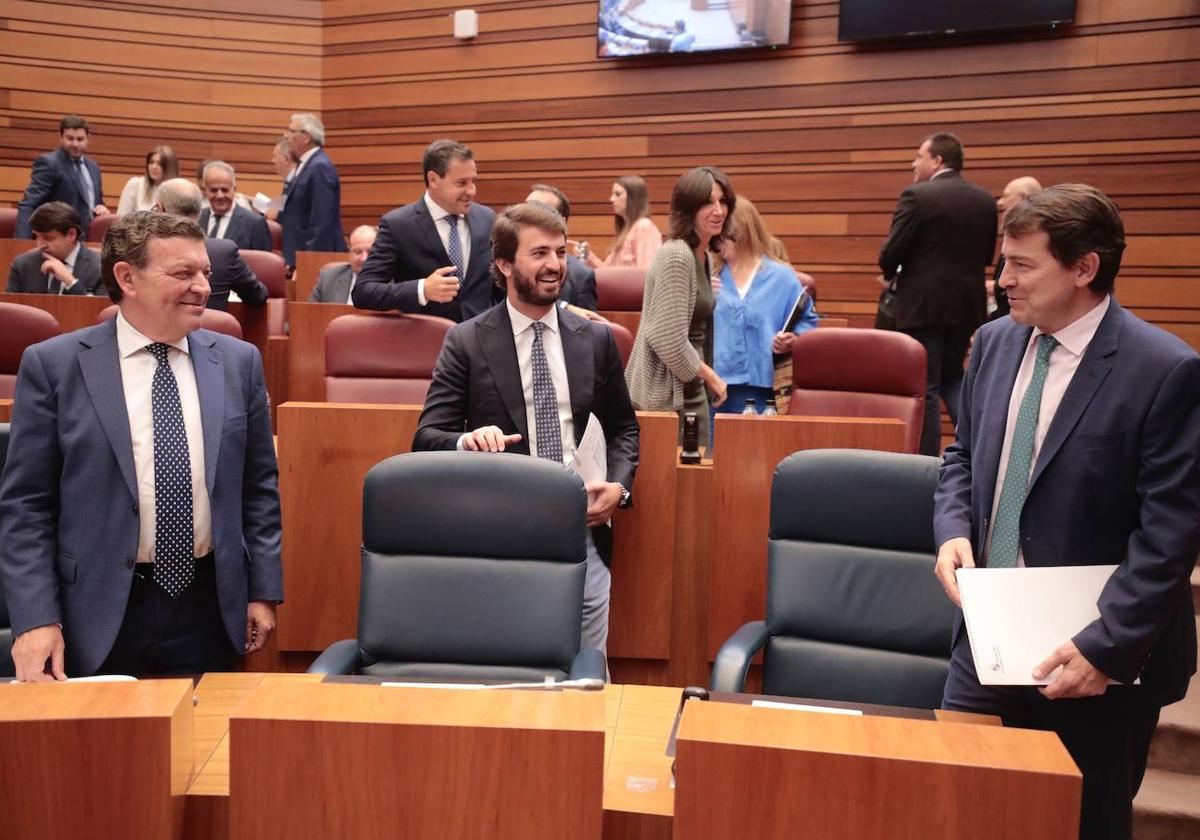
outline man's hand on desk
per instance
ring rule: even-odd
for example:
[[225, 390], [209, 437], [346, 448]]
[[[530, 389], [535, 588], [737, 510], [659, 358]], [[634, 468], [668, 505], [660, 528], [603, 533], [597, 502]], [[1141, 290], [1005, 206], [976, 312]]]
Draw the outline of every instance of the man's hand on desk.
[[587, 523], [588, 527], [596, 527], [605, 523], [610, 520], [621, 499], [623, 492], [620, 484], [612, 482], [590, 483], [585, 488], [588, 494]]
[[[21, 682], [40, 682], [66, 679], [64, 664], [65, 644], [61, 628], [57, 623], [29, 629], [15, 638], [12, 648], [12, 657], [15, 667], [15, 679]], [[50, 671], [45, 670], [48, 658], [50, 662]]]
[[952, 602], [961, 607], [961, 600], [955, 572], [960, 568], [975, 568], [971, 544], [969, 539], [964, 537], [948, 539], [939, 549], [935, 566], [935, 574]]
[[1098, 696], [1105, 693], [1109, 680], [1105, 674], [1094, 667], [1082, 654], [1073, 642], [1069, 641], [1056, 649], [1053, 654], [1034, 669], [1033, 676], [1038, 679], [1046, 677], [1058, 667], [1063, 666], [1062, 670], [1052, 682], [1038, 690], [1049, 699], [1068, 699]]

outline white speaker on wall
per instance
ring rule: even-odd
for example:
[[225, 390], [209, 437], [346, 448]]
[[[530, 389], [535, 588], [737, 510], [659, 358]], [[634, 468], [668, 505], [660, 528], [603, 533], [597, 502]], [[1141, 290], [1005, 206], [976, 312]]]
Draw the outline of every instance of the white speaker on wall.
[[472, 9], [461, 9], [454, 12], [453, 18], [454, 24], [454, 38], [461, 40], [467, 40], [475, 38], [478, 34], [478, 15], [476, 11]]

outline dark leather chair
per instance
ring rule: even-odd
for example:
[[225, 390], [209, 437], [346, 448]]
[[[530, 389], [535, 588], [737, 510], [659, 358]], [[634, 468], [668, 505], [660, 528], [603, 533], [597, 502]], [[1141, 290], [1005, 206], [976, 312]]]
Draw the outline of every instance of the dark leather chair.
[[[243, 339], [243, 332], [240, 324], [235, 317], [224, 311], [209, 309], [204, 309], [201, 320], [201, 328], [220, 333], [239, 339]], [[97, 324], [115, 318], [118, 308], [117, 304], [113, 304], [98, 312]]]
[[746, 623], [721, 647], [713, 666], [711, 689], [741, 692], [752, 657], [763, 648], [763, 692], [767, 694], [924, 708], [939, 708], [948, 667], [955, 609], [934, 576], [933, 497], [940, 461], [932, 457], [858, 450], [807, 450], [790, 455], [776, 468], [771, 493], [766, 620]]
[[102, 245], [106, 233], [111, 224], [121, 217], [114, 212], [104, 215], [94, 216], [89, 224], [87, 236], [87, 242]]
[[920, 343], [904, 333], [883, 330], [831, 327], [808, 331], [798, 336], [793, 345], [792, 386], [788, 415], [808, 416], [896, 418], [906, 423], [905, 452], [918, 453], [923, 422], [926, 379], [926, 353]]
[[282, 257], [278, 253], [248, 249], [240, 250], [241, 256], [256, 276], [268, 288], [267, 314], [268, 336], [281, 336], [286, 335], [287, 310], [286, 306], [287, 284], [287, 269]]
[[61, 332], [57, 319], [46, 311], [32, 306], [0, 302], [0, 398], [12, 398], [21, 358], [25, 349], [29, 346], [57, 335]]
[[[0, 680], [10, 679], [15, 676], [15, 668], [11, 655], [13, 636], [10, 624], [10, 619], [6, 602], [2, 579], [0, 579]], [[0, 427], [0, 475], [2, 475], [6, 461], [11, 426], [7, 423], [2, 423]]]
[[646, 270], [640, 268], [626, 267], [601, 267], [596, 270], [597, 300], [597, 311], [641, 312], [644, 292]]
[[395, 456], [375, 465], [366, 476], [363, 499], [363, 538], [358, 637], [334, 643], [314, 663], [308, 672], [427, 679], [540, 681], [544, 678], [604, 678], [605, 662], [600, 650], [579, 650], [585, 568], [585, 494], [581, 480], [558, 465], [525, 455], [452, 452], [417, 452]]
[[280, 253], [282, 248], [282, 226], [277, 222], [271, 219], [267, 219], [267, 225], [270, 232], [271, 240], [271, 247], [273, 252]]
[[17, 208], [0, 208], [0, 238], [11, 239], [14, 237], [18, 212]]
[[432, 316], [400, 314], [362, 315], [353, 314], [340, 316], [329, 323], [325, 333], [325, 376], [326, 402], [361, 403], [423, 404], [445, 335], [455, 323], [447, 319]]

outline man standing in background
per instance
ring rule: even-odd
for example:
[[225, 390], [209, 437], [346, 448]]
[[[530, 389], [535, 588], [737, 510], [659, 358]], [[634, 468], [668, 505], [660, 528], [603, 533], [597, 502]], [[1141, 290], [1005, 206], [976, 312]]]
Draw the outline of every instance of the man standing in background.
[[346, 248], [340, 213], [340, 181], [337, 170], [324, 150], [325, 131], [322, 123], [312, 113], [294, 114], [285, 133], [291, 152], [299, 161], [291, 182], [280, 220], [283, 228], [282, 254], [288, 268], [294, 268], [297, 251], [345, 252]]
[[33, 238], [29, 220], [33, 212], [45, 202], [62, 201], [72, 206], [79, 215], [82, 232], [81, 238], [85, 239], [93, 216], [108, 214], [109, 210], [103, 203], [100, 167], [95, 162], [84, 156], [89, 142], [89, 128], [85, 119], [75, 114], [69, 114], [62, 117], [59, 128], [60, 145], [56, 151], [41, 155], [34, 161], [30, 182], [19, 205], [14, 239]]

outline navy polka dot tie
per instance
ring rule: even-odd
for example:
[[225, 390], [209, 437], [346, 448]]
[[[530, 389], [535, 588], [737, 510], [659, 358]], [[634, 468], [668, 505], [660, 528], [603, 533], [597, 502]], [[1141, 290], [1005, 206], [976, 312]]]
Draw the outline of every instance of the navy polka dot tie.
[[155, 342], [146, 348], [157, 360], [152, 386], [155, 498], [155, 553], [154, 580], [172, 598], [176, 597], [191, 584], [194, 574], [194, 532], [192, 482], [188, 443], [177, 382], [168, 362], [169, 345]]
[[536, 439], [537, 457], [563, 463], [562, 436], [558, 410], [557, 397], [545, 354], [542, 336], [545, 325], [541, 322], [535, 322], [531, 325], [535, 333], [531, 352], [534, 410], [537, 440]]

